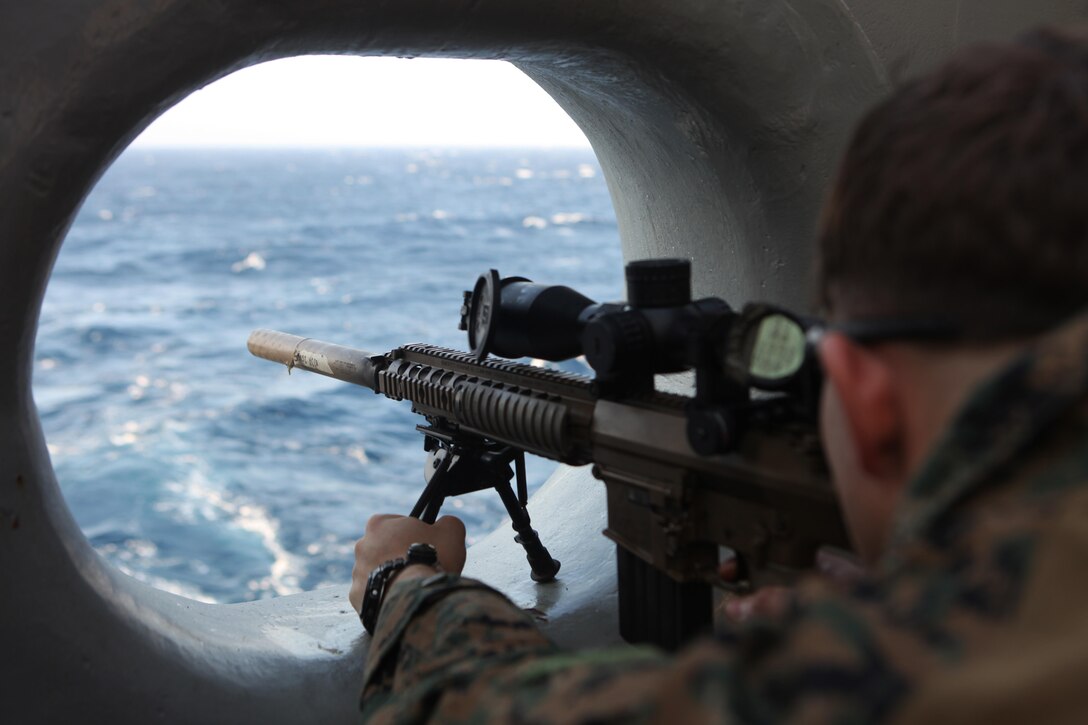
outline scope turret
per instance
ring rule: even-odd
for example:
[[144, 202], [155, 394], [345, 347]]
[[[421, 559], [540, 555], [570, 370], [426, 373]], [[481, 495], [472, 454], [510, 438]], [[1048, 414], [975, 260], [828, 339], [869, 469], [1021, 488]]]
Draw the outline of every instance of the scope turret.
[[691, 266], [688, 259], [648, 259], [629, 262], [624, 269], [627, 286], [627, 302], [632, 307], [640, 309], [672, 307], [678, 307], [691, 303]]

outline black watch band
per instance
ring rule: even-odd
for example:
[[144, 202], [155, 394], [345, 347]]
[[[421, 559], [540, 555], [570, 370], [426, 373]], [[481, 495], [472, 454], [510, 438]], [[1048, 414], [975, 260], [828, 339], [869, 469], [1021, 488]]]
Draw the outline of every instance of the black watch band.
[[382, 564], [371, 573], [368, 579], [360, 611], [360, 619], [366, 631], [373, 635], [382, 602], [391, 580], [399, 571], [412, 564], [423, 564], [439, 569], [436, 549], [431, 544], [413, 543], [409, 547], [405, 557], [388, 561]]

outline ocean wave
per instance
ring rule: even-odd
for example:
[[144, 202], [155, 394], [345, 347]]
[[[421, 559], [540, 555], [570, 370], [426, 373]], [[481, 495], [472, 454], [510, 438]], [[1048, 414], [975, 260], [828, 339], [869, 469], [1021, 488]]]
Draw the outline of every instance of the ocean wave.
[[[113, 165], [83, 206], [57, 260], [44, 305], [36, 348], [34, 393], [57, 475], [77, 521], [103, 556], [135, 577], [191, 598], [231, 603], [349, 580], [352, 543], [371, 513], [408, 510], [422, 488], [424, 455], [411, 406], [382, 399], [363, 389], [251, 358], [244, 347], [250, 329], [270, 327], [378, 352], [420, 340], [464, 350], [465, 334], [456, 329], [462, 292], [486, 269], [576, 288], [597, 300], [622, 297], [622, 264], [610, 198], [590, 152], [247, 152], [127, 152]], [[466, 521], [472, 538], [484, 535], [505, 516], [497, 496], [484, 492], [448, 503]], [[530, 462], [533, 485], [544, 479], [554, 464]], [[559, 367], [585, 373], [584, 365], [569, 360]], [[522, 226], [530, 216], [544, 220], [539, 229]]]

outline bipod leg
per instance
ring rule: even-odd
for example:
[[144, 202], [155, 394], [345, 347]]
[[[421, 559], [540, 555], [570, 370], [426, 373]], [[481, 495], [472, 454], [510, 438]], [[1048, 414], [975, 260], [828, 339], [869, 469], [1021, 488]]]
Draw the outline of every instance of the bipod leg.
[[525, 453], [519, 450], [514, 460], [516, 469], [516, 474], [518, 501], [521, 507], [527, 507], [528, 499], [525, 462]]
[[422, 521], [429, 524], [433, 524], [436, 520], [441, 508], [444, 503], [445, 497], [440, 495], [435, 495], [428, 503], [421, 517]]
[[433, 523], [446, 496], [446, 478], [455, 455], [446, 448], [436, 448], [431, 451], [426, 463], [425, 476], [427, 480], [426, 486], [408, 516], [419, 518], [427, 523]]
[[[496, 484], [495, 488], [512, 520], [512, 526], [516, 532], [515, 541], [524, 548], [532, 570], [531, 577], [534, 581], [541, 582], [552, 581], [560, 568], [560, 562], [552, 557], [540, 540], [538, 533], [531, 526], [531, 521], [527, 510], [521, 503], [511, 487], [508, 480]], [[519, 491], [524, 491], [524, 467], [518, 465]]]

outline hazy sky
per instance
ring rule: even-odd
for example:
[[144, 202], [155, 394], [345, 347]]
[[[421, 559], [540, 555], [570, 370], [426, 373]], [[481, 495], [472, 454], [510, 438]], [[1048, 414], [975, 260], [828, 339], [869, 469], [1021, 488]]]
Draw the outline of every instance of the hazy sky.
[[166, 113], [136, 140], [135, 145], [151, 146], [589, 146], [581, 131], [546, 93], [512, 65], [496, 61], [309, 56], [275, 61], [245, 69], [196, 92]]

